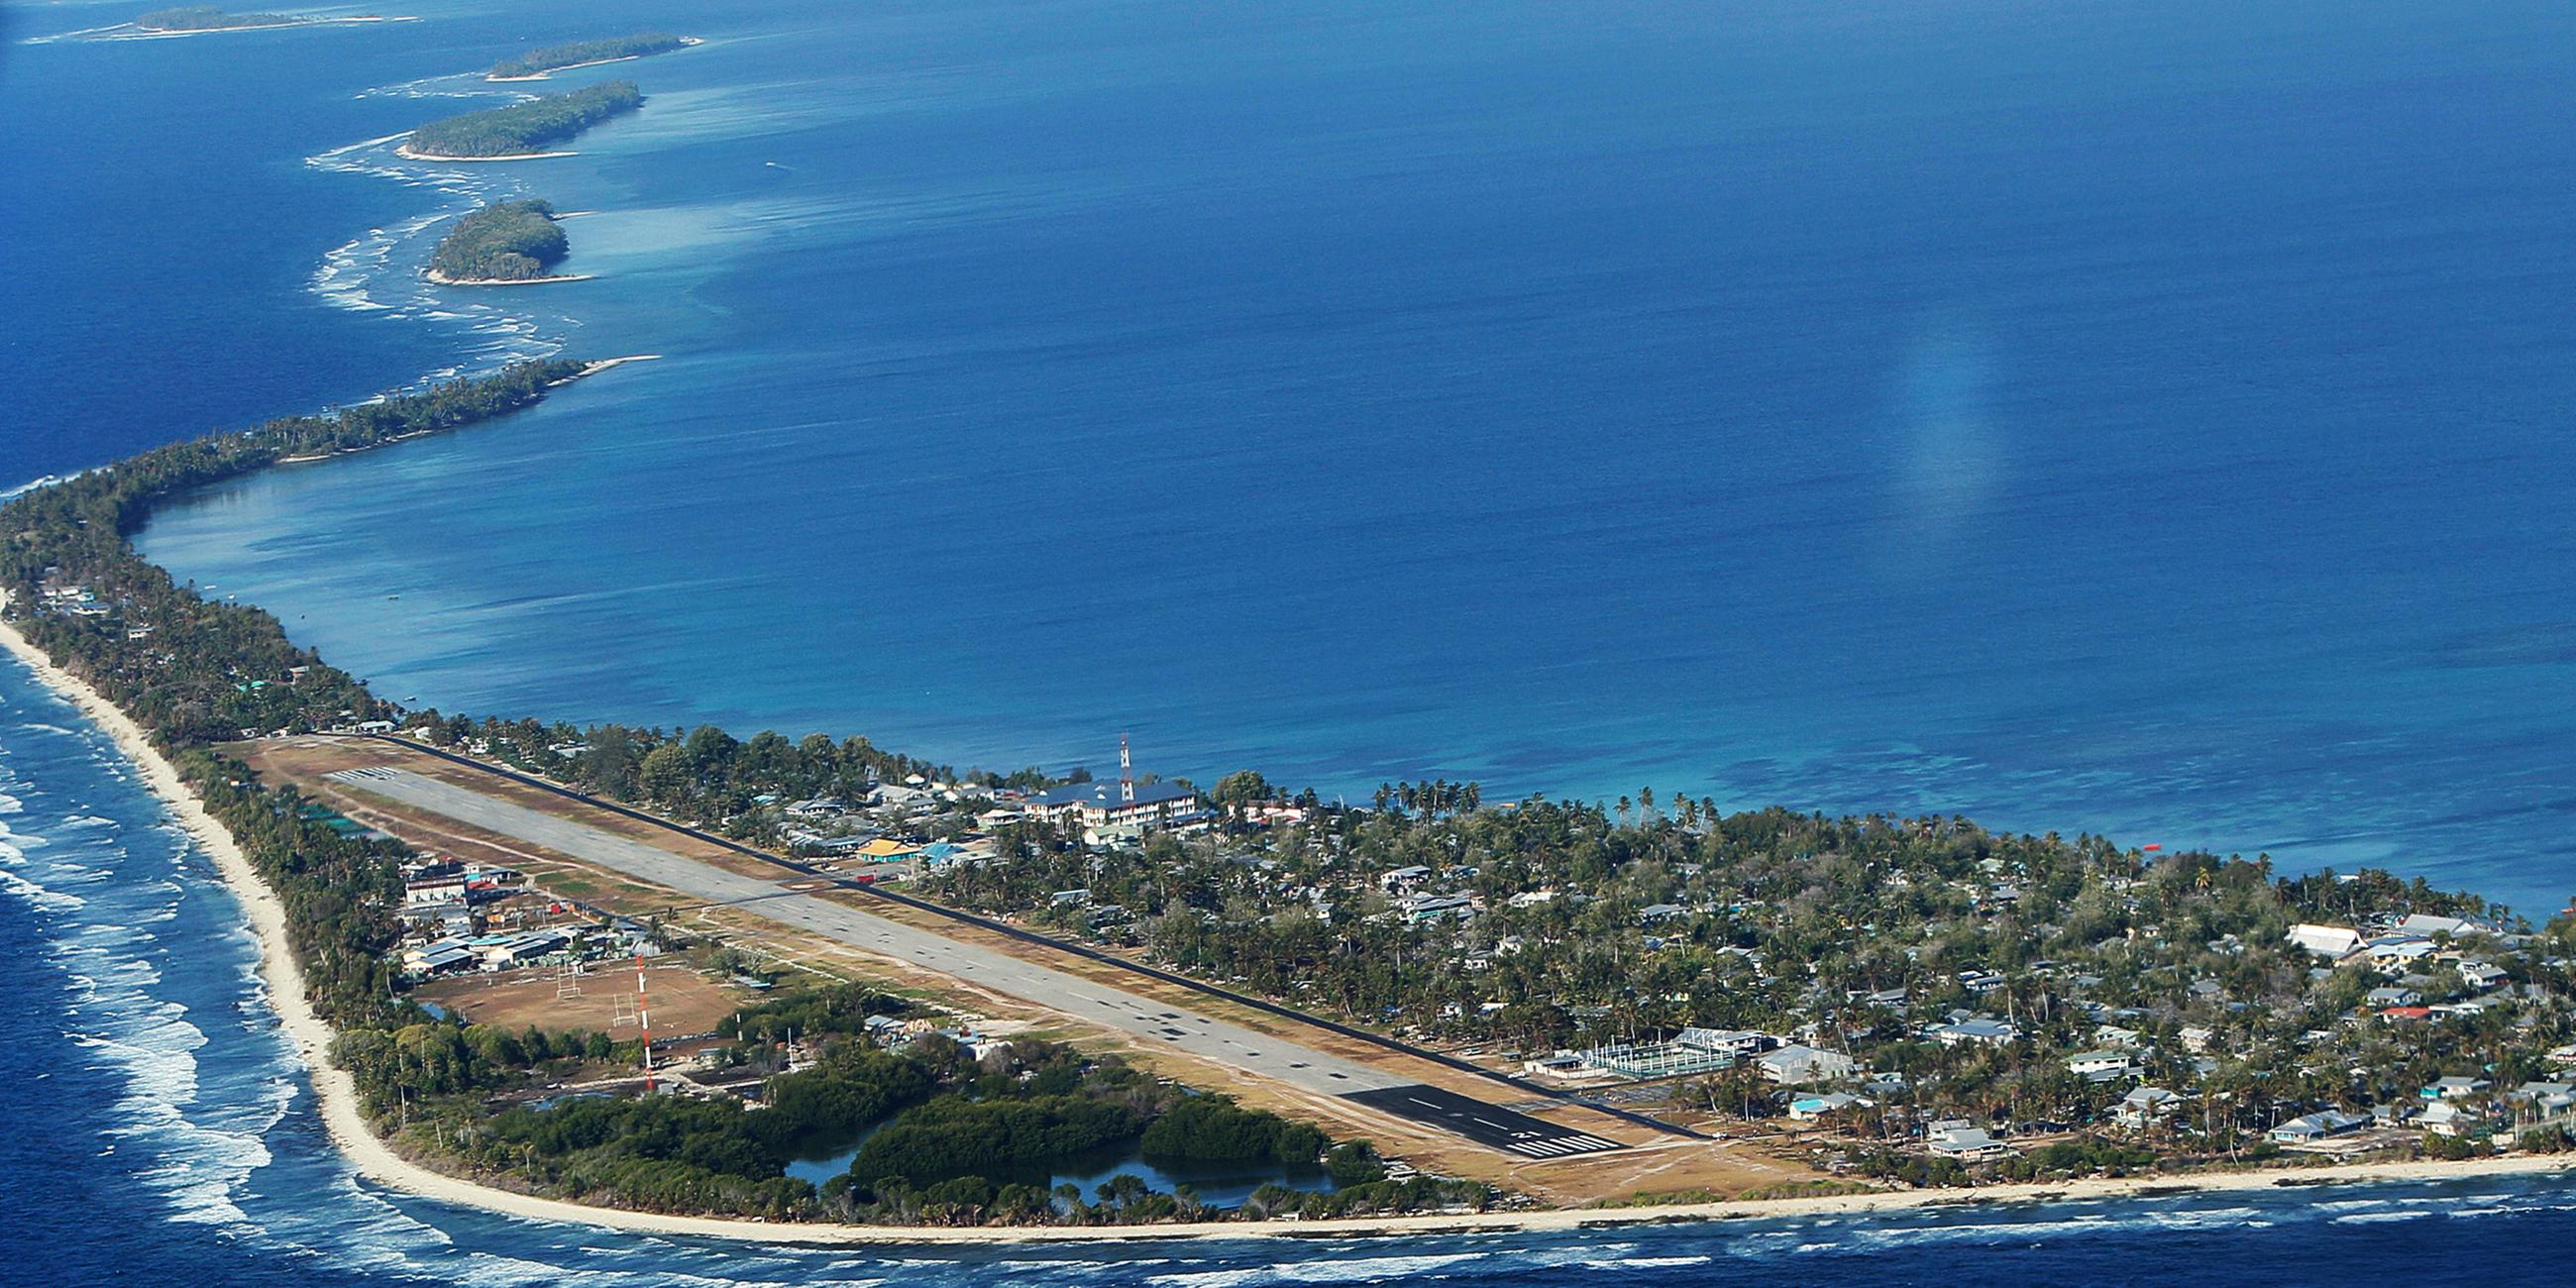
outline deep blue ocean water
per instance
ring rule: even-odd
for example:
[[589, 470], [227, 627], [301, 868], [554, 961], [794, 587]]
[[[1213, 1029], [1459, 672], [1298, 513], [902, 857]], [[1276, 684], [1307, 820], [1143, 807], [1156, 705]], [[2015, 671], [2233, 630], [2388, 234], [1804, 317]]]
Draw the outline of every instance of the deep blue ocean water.
[[[1996, 824], [2273, 852], [2295, 867], [2372, 860], [2546, 911], [2567, 896], [2576, 798], [2570, 328], [2576, 276], [2576, 11], [2555, 3], [1712, 4], [576, 3], [439, 3], [418, 23], [156, 41], [21, 43], [126, 17], [136, 4], [0, 8], [0, 487], [172, 439], [542, 353], [659, 353], [504, 423], [220, 489], [154, 525], [146, 549], [199, 583], [258, 602], [391, 694], [455, 710], [849, 732], [967, 765], [1102, 764], [1126, 730], [1147, 768], [1205, 778], [1241, 765], [1358, 796], [1391, 777], [1476, 777], [1502, 793], [1684, 791], [1734, 804], [1962, 811]], [[259, 1000], [237, 914], [95, 734], [0, 666], [0, 1061], [0, 1281], [130, 1272], [220, 1282], [1079, 1281], [1205, 1288], [1278, 1281], [1955, 1282], [1964, 1263], [1997, 1282], [2316, 1282], [2420, 1272], [2551, 1283], [2576, 1225], [2547, 1186], [2381, 1189], [2313, 1208], [2268, 1195], [1530, 1239], [1096, 1249], [897, 1259], [677, 1244], [500, 1220], [374, 1193], [337, 1165]], [[482, 167], [399, 164], [384, 140], [419, 120], [489, 101], [465, 75], [514, 45], [654, 23], [711, 37], [701, 49], [622, 67], [654, 100], [559, 161]], [[526, 193], [573, 211], [578, 285], [441, 292], [411, 276], [448, 217], [482, 198]]]

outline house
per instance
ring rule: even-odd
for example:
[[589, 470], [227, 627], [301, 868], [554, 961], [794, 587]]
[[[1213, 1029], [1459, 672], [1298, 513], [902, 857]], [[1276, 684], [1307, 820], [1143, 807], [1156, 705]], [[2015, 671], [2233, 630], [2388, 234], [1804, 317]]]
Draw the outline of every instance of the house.
[[2070, 1072], [2093, 1083], [2109, 1082], [2132, 1076], [2133, 1070], [2129, 1053], [2117, 1050], [2093, 1050], [2069, 1056], [2067, 1062]]
[[2483, 1134], [2487, 1121], [2485, 1115], [2476, 1110], [2450, 1100], [2441, 1100], [2427, 1106], [2419, 1119], [2425, 1130], [2432, 1134], [2454, 1139]]
[[1657, 903], [1641, 909], [1638, 914], [1639, 923], [1651, 925], [1670, 920], [1684, 915], [1688, 910], [1681, 905], [1670, 903]]
[[2285, 1121], [2273, 1128], [2267, 1135], [2273, 1142], [2286, 1145], [2311, 1144], [2360, 1130], [2373, 1121], [2369, 1116], [2334, 1110], [2326, 1110]]
[[1928, 1035], [1945, 1046], [1957, 1046], [1968, 1042], [2002, 1047], [2020, 1038], [2019, 1028], [2010, 1022], [1988, 1018], [1973, 1018], [1933, 1028]]
[[2410, 988], [2391, 986], [2371, 989], [2365, 996], [2365, 1003], [2375, 1009], [2420, 1005], [2424, 999], [2420, 993]]
[[2482, 991], [2496, 988], [2506, 983], [2510, 978], [2507, 972], [2491, 964], [2464, 960], [2458, 964], [2457, 969], [2460, 976], [2469, 987]]
[[1522, 1068], [1525, 1074], [1558, 1078], [1569, 1078], [1582, 1074], [1588, 1067], [1587, 1061], [1574, 1053], [1560, 1050], [1542, 1058], [1524, 1060]]
[[2215, 1035], [2213, 1030], [2202, 1026], [2184, 1026], [2179, 1031], [2178, 1036], [2185, 1049], [2196, 1054], [2205, 1052], [2214, 1040]]
[[1422, 924], [1453, 916], [1463, 919], [1472, 916], [1474, 912], [1472, 897], [1467, 895], [1436, 895], [1423, 894], [1408, 896], [1398, 902], [1397, 909], [1410, 924]]
[[1411, 889], [1428, 880], [1432, 874], [1432, 869], [1423, 865], [1409, 865], [1392, 869], [1380, 875], [1379, 881], [1382, 888], [1390, 892]]
[[2143, 1128], [2178, 1109], [2184, 1098], [2176, 1092], [2152, 1086], [2141, 1086], [2131, 1090], [2118, 1105], [2116, 1115], [2121, 1124], [2134, 1128]]
[[2557, 1117], [2576, 1109], [2576, 1085], [2562, 1082], [2529, 1081], [2524, 1083], [2505, 1096], [2507, 1100], [2517, 1104], [2526, 1104], [2543, 1117]]
[[2340, 958], [2353, 952], [2363, 941], [2358, 932], [2349, 928], [2326, 925], [2301, 923], [2292, 927], [2288, 933], [2289, 940], [2295, 945], [2312, 953], [2332, 958]]
[[466, 899], [467, 877], [460, 871], [452, 874], [420, 877], [405, 883], [404, 902], [407, 909], [431, 907], [453, 903], [463, 903]]
[[1927, 1136], [1927, 1150], [1934, 1156], [1970, 1161], [1978, 1161], [2008, 1156], [2014, 1152], [2009, 1146], [1997, 1140], [1986, 1129], [1957, 1124], [1936, 1124]]
[[2495, 927], [2474, 919], [2422, 914], [2414, 914], [2404, 918], [2393, 927], [2397, 933], [2428, 938], [2436, 934], [2457, 937], [2473, 934], [2493, 934]]
[[1857, 1062], [1839, 1053], [1801, 1045], [1789, 1045], [1755, 1057], [1754, 1064], [1766, 1078], [1779, 1085], [1799, 1085], [1847, 1078], [1857, 1071]]
[[872, 863], [884, 863], [901, 862], [915, 857], [919, 852], [918, 847], [886, 837], [878, 837], [867, 842], [852, 852], [853, 857]]
[[2422, 1088], [2420, 1095], [2426, 1100], [2461, 1100], [2486, 1092], [2492, 1085], [2488, 1080], [2469, 1076], [2449, 1076], [2438, 1079], [2433, 1083]]
[[1811, 1121], [1845, 1109], [1870, 1107], [1874, 1102], [1859, 1096], [1839, 1092], [1820, 1095], [1802, 1096], [1792, 1099], [1788, 1107], [1788, 1116], [1795, 1121]]
[[2368, 959], [2382, 970], [2400, 973], [2410, 968], [2413, 963], [2434, 953], [2437, 947], [2431, 940], [2416, 936], [2400, 935], [2371, 940], [2365, 945], [2363, 950]]

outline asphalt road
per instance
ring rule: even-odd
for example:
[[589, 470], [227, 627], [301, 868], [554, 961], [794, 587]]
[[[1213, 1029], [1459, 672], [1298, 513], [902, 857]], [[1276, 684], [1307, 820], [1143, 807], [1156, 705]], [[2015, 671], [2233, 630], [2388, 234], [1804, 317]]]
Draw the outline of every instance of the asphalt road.
[[675, 890], [696, 899], [738, 906], [746, 912], [1111, 1027], [1223, 1065], [1256, 1073], [1307, 1090], [1342, 1097], [1524, 1157], [1541, 1158], [1619, 1148], [1616, 1143], [1444, 1090], [1417, 1084], [1337, 1056], [1164, 1004], [1076, 975], [868, 914], [846, 904], [792, 891], [802, 880], [776, 881], [746, 876], [601, 829], [407, 770], [371, 767], [338, 771], [327, 776], [340, 784]]

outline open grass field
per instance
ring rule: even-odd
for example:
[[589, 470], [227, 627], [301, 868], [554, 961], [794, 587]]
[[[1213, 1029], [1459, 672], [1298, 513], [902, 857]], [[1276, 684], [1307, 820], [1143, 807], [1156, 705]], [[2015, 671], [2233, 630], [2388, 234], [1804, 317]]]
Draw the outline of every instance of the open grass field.
[[[436, 980], [414, 990], [416, 999], [437, 1004], [472, 1023], [500, 1025], [515, 1031], [532, 1026], [552, 1034], [574, 1030], [605, 1031], [624, 1041], [638, 1035], [634, 1024], [616, 1025], [622, 1002], [629, 1013], [637, 991], [636, 971], [631, 963], [599, 963], [577, 979], [578, 996], [558, 996], [565, 984], [552, 968], [533, 968]], [[688, 968], [656, 966], [645, 970], [651, 1020], [657, 1039], [707, 1033], [750, 998], [749, 991], [731, 983], [717, 983]]]

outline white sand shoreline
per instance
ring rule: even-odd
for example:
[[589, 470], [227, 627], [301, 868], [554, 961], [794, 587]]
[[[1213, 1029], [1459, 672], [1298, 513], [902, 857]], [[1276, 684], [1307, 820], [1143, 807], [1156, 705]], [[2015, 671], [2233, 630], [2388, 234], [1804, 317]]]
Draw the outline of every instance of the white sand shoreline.
[[[110, 736], [208, 855], [243, 908], [260, 946], [262, 972], [279, 1025], [309, 1071], [318, 1107], [336, 1146], [359, 1174], [391, 1188], [431, 1199], [531, 1219], [653, 1234], [822, 1245], [986, 1245], [1037, 1242], [1203, 1238], [1338, 1238], [1511, 1231], [1562, 1231], [1624, 1225], [1853, 1214], [1921, 1207], [1961, 1207], [2095, 1201], [2186, 1193], [2452, 1180], [2482, 1176], [2555, 1174], [2576, 1167], [2576, 1156], [2522, 1156], [2458, 1162], [2383, 1162], [2268, 1171], [1996, 1185], [1969, 1190], [1876, 1191], [1860, 1194], [1650, 1206], [1252, 1223], [1210, 1222], [1145, 1226], [924, 1228], [687, 1217], [590, 1206], [512, 1193], [436, 1172], [400, 1157], [363, 1121], [352, 1078], [326, 1058], [334, 1033], [313, 1009], [287, 937], [284, 906], [134, 721], [28, 641], [13, 625], [0, 620], [0, 645]], [[592, 371], [656, 355], [634, 355], [593, 364]]]
[[414, 151], [407, 143], [395, 148], [396, 156], [410, 160], [443, 163], [493, 163], [569, 157], [579, 155], [576, 151], [552, 151], [486, 156], [454, 156]]
[[56, 39], [123, 40], [165, 39], [244, 32], [287, 30], [296, 28], [421, 21], [417, 16], [389, 15], [363, 15], [333, 16], [300, 16], [289, 21], [194, 28], [170, 28], [148, 27], [131, 21], [86, 31], [66, 33]]
[[433, 268], [423, 271], [426, 279], [440, 285], [477, 287], [521, 286], [594, 280], [595, 274], [557, 274], [526, 278], [461, 278], [450, 276]]
[[[523, 75], [508, 76], [484, 75], [486, 83], [505, 84], [549, 80], [554, 73], [642, 59], [650, 55], [638, 53], [567, 64]], [[703, 38], [683, 37], [681, 48], [693, 47], [704, 43]], [[678, 50], [665, 50], [660, 52], [678, 52]]]

